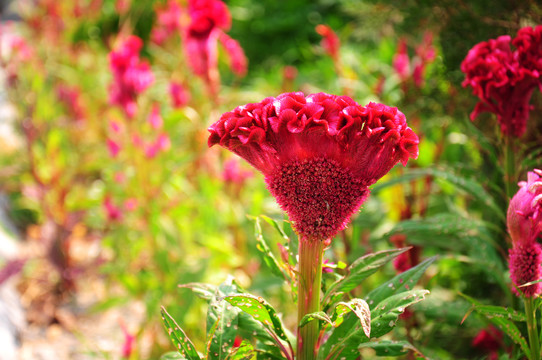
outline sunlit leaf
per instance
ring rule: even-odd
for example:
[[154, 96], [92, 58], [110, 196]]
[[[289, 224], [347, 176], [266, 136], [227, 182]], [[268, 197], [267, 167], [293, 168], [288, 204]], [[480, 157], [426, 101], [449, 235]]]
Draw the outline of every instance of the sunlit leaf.
[[263, 236], [259, 217], [253, 218], [255, 226], [255, 236], [257, 244], [257, 248], [262, 255], [262, 259], [269, 268], [273, 274], [281, 278], [288, 278], [288, 275], [284, 272], [268, 244]]
[[360, 322], [360, 324], [364, 333], [367, 337], [370, 337], [371, 331], [371, 311], [368, 304], [364, 300], [355, 298], [347, 302], [340, 302], [336, 305], [335, 309], [335, 313], [337, 317], [337, 323], [340, 324], [345, 314], [351, 311], [356, 315]]
[[424, 260], [424, 261], [412, 268], [407, 270], [384, 283], [372, 291], [366, 296], [366, 300], [371, 307], [375, 306], [385, 299], [395, 294], [413, 289], [415, 285], [428, 268], [436, 259], [435, 257]]
[[188, 360], [201, 360], [201, 358], [196, 350], [194, 345], [181, 328], [169, 314], [163, 306], [161, 309], [162, 318], [165, 327], [167, 331], [170, 338], [181, 355], [185, 357]]
[[303, 317], [299, 323], [299, 328], [301, 328], [308, 324], [310, 322], [315, 320], [319, 320], [324, 321], [331, 325], [331, 326], [335, 326], [335, 324], [329, 316], [324, 312], [320, 311], [321, 312], [318, 312], [307, 314]]
[[274, 332], [278, 337], [287, 342], [289, 341], [284, 330], [282, 323], [272, 306], [262, 298], [249, 294], [244, 294], [240, 295], [236, 295], [228, 296], [224, 299], [232, 305], [237, 307], [250, 315], [255, 319], [274, 331]]
[[416, 357], [425, 359], [426, 357], [421, 354], [414, 346], [407, 341], [399, 341], [381, 340], [379, 341], [374, 341], [361, 344], [359, 348], [371, 348], [375, 350], [377, 356], [399, 356], [407, 354], [410, 350], [416, 353]]
[[324, 296], [322, 303], [327, 306], [332, 295], [339, 293], [347, 292], [355, 288], [365, 279], [376, 272], [381, 267], [402, 253], [408, 250], [408, 248], [399, 249], [387, 250], [369, 254], [362, 257], [353, 262], [348, 268], [348, 273], [329, 287]]

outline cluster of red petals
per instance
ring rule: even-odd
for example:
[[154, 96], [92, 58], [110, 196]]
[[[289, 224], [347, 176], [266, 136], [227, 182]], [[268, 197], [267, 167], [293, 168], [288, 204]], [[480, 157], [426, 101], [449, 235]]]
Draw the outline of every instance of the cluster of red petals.
[[315, 29], [318, 34], [322, 36], [321, 46], [326, 52], [334, 61], [338, 61], [339, 56], [340, 42], [339, 38], [336, 33], [332, 29], [329, 25], [319, 24]]
[[85, 119], [85, 112], [86, 112], [81, 100], [81, 92], [79, 88], [74, 86], [59, 85], [56, 90], [58, 99], [65, 105], [67, 110], [69, 114], [73, 119], [77, 121], [81, 121]]
[[402, 82], [408, 81], [411, 77], [416, 87], [422, 87], [425, 79], [425, 72], [427, 65], [434, 61], [436, 57], [436, 51], [433, 45], [433, 34], [430, 32], [425, 32], [422, 43], [418, 45], [415, 50], [416, 55], [411, 59], [408, 53], [407, 43], [406, 43], [405, 39], [400, 39], [398, 44], [397, 51], [393, 59], [393, 67]]
[[480, 331], [472, 341], [472, 346], [485, 352], [488, 354], [488, 360], [498, 360], [498, 352], [503, 346], [503, 333], [493, 326], [489, 326], [489, 327]]
[[245, 75], [247, 64], [246, 58], [242, 49], [238, 42], [224, 33], [231, 28], [231, 17], [227, 7], [221, 0], [189, 0], [188, 13], [190, 18], [190, 22], [184, 32], [184, 49], [190, 65], [195, 74], [204, 78], [212, 92], [216, 92], [218, 85], [218, 73], [217, 75], [218, 54], [217, 43], [221, 42], [230, 58], [232, 71], [239, 75]]
[[[482, 112], [491, 112], [496, 114], [503, 134], [520, 137], [524, 134], [531, 107], [529, 103], [533, 90], [537, 87], [542, 88], [542, 50], [540, 46], [542, 39], [542, 25], [535, 28], [528, 27], [520, 30], [516, 38], [512, 39], [508, 36], [502, 36], [476, 45], [471, 49], [461, 65], [461, 69], [465, 74], [464, 87], [470, 86], [473, 90], [473, 94], [480, 99], [470, 116], [472, 121]], [[511, 45], [515, 45], [516, 49], [512, 50]]]
[[166, 4], [157, 8], [156, 13], [157, 19], [151, 33], [151, 37], [152, 41], [159, 45], [163, 43], [168, 39], [173, 36], [180, 33], [181, 29], [181, 23], [182, 9], [176, 0], [169, 0]]
[[117, 50], [112, 51], [109, 55], [110, 68], [113, 74], [113, 79], [109, 89], [110, 103], [120, 106], [124, 110], [128, 117], [132, 118], [136, 114], [137, 106], [136, 102], [138, 95], [147, 89], [154, 81], [154, 76], [148, 63], [140, 60], [139, 53], [141, 51], [143, 44], [141, 39], [135, 36], [130, 36], [123, 42]]
[[302, 92], [282, 94], [275, 98], [269, 97], [258, 103], [244, 105], [222, 115], [219, 121], [210, 127], [209, 146], [219, 144], [240, 156], [264, 174], [269, 190], [293, 222], [299, 234], [310, 239], [328, 239], [345, 227], [350, 216], [357, 211], [368, 194], [368, 187], [373, 184], [399, 162], [405, 165], [409, 158], [417, 158], [419, 137], [407, 126], [405, 116], [395, 108], [374, 102], [362, 107], [349, 97], [319, 93], [306, 96]]
[[[517, 286], [542, 278], [542, 249], [537, 240], [542, 230], [542, 170], [535, 169], [533, 172], [529, 172], [527, 181], [519, 183], [520, 189], [511, 200], [509, 206], [507, 214], [507, 224], [513, 247], [510, 251], [509, 265], [512, 282]], [[541, 283], [519, 289], [527, 296], [534, 296], [542, 293], [542, 286]]]

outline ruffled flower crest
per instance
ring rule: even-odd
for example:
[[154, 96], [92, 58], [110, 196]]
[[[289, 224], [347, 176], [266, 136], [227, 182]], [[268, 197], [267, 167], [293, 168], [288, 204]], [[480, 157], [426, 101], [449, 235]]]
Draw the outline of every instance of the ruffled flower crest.
[[382, 177], [399, 161], [405, 165], [409, 158], [416, 158], [418, 154], [418, 136], [407, 126], [405, 116], [395, 108], [375, 103], [361, 106], [349, 97], [319, 93], [306, 96], [302, 92], [282, 94], [275, 98], [269, 97], [258, 103], [244, 105], [222, 115], [221, 119], [210, 127], [209, 147], [218, 144], [237, 154], [263, 173], [269, 189], [281, 207], [289, 216], [300, 235], [313, 239], [328, 239], [345, 227], [351, 215], [358, 210], [368, 194], [368, 187]]

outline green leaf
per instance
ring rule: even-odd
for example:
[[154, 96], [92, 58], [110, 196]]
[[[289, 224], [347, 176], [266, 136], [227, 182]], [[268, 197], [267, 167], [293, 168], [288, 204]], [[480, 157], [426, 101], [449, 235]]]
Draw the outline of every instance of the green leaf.
[[183, 360], [187, 359], [178, 352], [169, 352], [165, 354], [163, 354], [160, 358], [160, 360]]
[[376, 306], [371, 313], [372, 318], [371, 325], [371, 338], [377, 338], [388, 333], [394, 327], [399, 315], [404, 312], [405, 308], [418, 302], [422, 301], [429, 292], [428, 290], [413, 290], [405, 292], [399, 293], [385, 299]]
[[370, 292], [366, 297], [366, 300], [371, 307], [378, 304], [386, 298], [390, 297], [392, 295], [413, 289], [415, 285], [428, 268], [436, 259], [436, 256], [425, 260], [416, 266], [396, 276], [390, 280], [382, 284], [378, 287]]
[[351, 311], [357, 316], [360, 322], [361, 327], [364, 333], [368, 337], [370, 337], [371, 331], [371, 311], [368, 304], [364, 300], [355, 298], [347, 302], [340, 302], [336, 305], [335, 309], [335, 313], [338, 319], [337, 322], [341, 322], [345, 314]]
[[231, 352], [229, 357], [226, 359], [231, 360], [252, 360], [256, 357], [256, 353], [251, 343], [245, 340], [243, 340], [240, 345]]
[[399, 356], [404, 355], [408, 353], [408, 351], [413, 351], [420, 355], [419, 351], [411, 344], [407, 341], [398, 341], [383, 340], [377, 341], [364, 343], [360, 345], [360, 348], [371, 348], [375, 350], [377, 356]]
[[289, 341], [284, 330], [282, 323], [273, 307], [262, 298], [249, 294], [243, 294], [237, 295], [228, 296], [224, 299], [232, 305], [237, 307], [252, 316], [256, 320], [260, 322], [270, 329], [281, 339], [289, 343]]
[[178, 350], [180, 354], [188, 360], [202, 360], [197, 351], [195, 347], [191, 341], [184, 332], [175, 321], [169, 314], [164, 307], [161, 307], [162, 320], [170, 338]]
[[239, 309], [233, 307], [228, 303], [219, 297], [219, 292], [217, 289], [217, 294], [213, 300], [209, 303], [207, 318], [207, 322], [208, 334], [206, 359], [213, 360], [218, 359], [216, 360], [226, 359], [232, 347], [237, 334]]
[[[527, 358], [531, 359], [531, 354], [530, 349], [525, 338], [522, 336], [520, 331], [512, 321], [508, 319], [508, 315], [505, 316], [501, 315], [496, 317], [494, 313], [488, 314], [487, 311], [487, 306], [482, 304], [476, 300], [464, 294], [458, 294], [463, 297], [473, 305], [471, 309], [477, 312], [480, 307], [482, 310], [481, 314], [483, 315], [498, 328], [502, 331], [506, 333], [516, 344], [520, 345], [521, 349], [525, 354]], [[506, 308], [502, 308], [502, 310], [498, 310], [490, 309], [499, 313], [503, 312], [507, 313]], [[464, 319], [466, 319], [470, 312], [465, 315]], [[521, 321], [526, 321], [524, 320], [518, 320]]]
[[210, 301], [214, 297], [216, 290], [217, 287], [213, 285], [209, 284], [201, 283], [189, 283], [187, 284], [182, 284], [177, 286], [180, 288], [186, 288], [190, 289], [199, 297], [205, 300]]
[[508, 319], [514, 321], [527, 322], [526, 317], [524, 313], [521, 313], [514, 310], [503, 307], [490, 305], [478, 305], [474, 307], [475, 312], [485, 315], [489, 319], [493, 317], [498, 317]]
[[384, 300], [371, 312], [371, 330], [370, 337], [366, 336], [360, 324], [359, 320], [354, 314], [350, 313], [346, 316], [342, 324], [335, 328], [326, 342], [322, 345], [319, 357], [321, 359], [336, 359], [343, 358], [346, 360], [355, 360], [359, 355], [359, 349], [360, 344], [368, 342], [370, 339], [377, 338], [389, 332], [394, 327], [399, 315], [403, 312], [406, 307], [423, 300], [424, 296], [430, 291], [424, 290], [411, 290], [411, 291], [400, 293]]
[[288, 275], [283, 271], [279, 263], [275, 257], [266, 241], [263, 236], [259, 217], [252, 218], [255, 224], [255, 235], [257, 244], [257, 248], [260, 252], [265, 263], [269, 268], [273, 274], [281, 278], [287, 279]]
[[356, 260], [349, 266], [347, 275], [330, 285], [323, 298], [322, 302], [324, 306], [329, 305], [330, 300], [334, 294], [347, 292], [355, 288], [365, 279], [376, 272], [381, 267], [402, 253], [408, 250], [408, 248], [386, 250], [366, 255]]
[[385, 182], [379, 182], [373, 187], [372, 192], [374, 194], [385, 188], [396, 184], [410, 181], [427, 176], [432, 176], [439, 180], [443, 180], [455, 186], [455, 188], [470, 195], [482, 204], [495, 215], [499, 217], [501, 221], [505, 221], [505, 212], [498, 204], [495, 198], [478, 182], [475, 179], [466, 177], [456, 173], [451, 169], [433, 167], [427, 168], [409, 169], [403, 173], [403, 174]]
[[303, 327], [310, 322], [314, 320], [321, 320], [326, 322], [332, 326], [335, 326], [335, 324], [329, 316], [324, 312], [320, 311], [321, 312], [318, 312], [307, 314], [302, 318], [299, 324], [299, 328]]
[[515, 343], [519, 345], [526, 356], [529, 360], [531, 357], [531, 352], [526, 340], [521, 334], [521, 333], [515, 324], [511, 321], [507, 319], [500, 317], [492, 317], [488, 318], [496, 327], [507, 334]]

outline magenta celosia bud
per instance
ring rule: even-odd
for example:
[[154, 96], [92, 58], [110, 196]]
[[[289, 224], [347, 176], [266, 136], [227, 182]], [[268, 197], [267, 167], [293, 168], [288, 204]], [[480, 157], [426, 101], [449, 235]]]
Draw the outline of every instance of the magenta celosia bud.
[[542, 230], [542, 171], [536, 168], [533, 172], [529, 172], [527, 181], [519, 182], [520, 189], [511, 200], [509, 206], [507, 214], [507, 221], [508, 231], [514, 245], [523, 245], [535, 242], [537, 238]]
[[[533, 242], [533, 243], [522, 245], [518, 245], [509, 250], [509, 261], [510, 277], [514, 285], [519, 286], [529, 282], [538, 280], [542, 278], [541, 264], [542, 258], [542, 249], [539, 243]], [[532, 285], [518, 288], [526, 297], [533, 297], [539, 295], [542, 290], [542, 286], [540, 282]]]
[[405, 116], [395, 108], [380, 104], [372, 103], [362, 107], [349, 97], [331, 95], [323, 93], [308, 95], [299, 92], [282, 94], [275, 98], [266, 98], [262, 102], [244, 105], [222, 115], [221, 119], [210, 127], [209, 146], [220, 144], [246, 160], [264, 174], [266, 182], [271, 193], [293, 222], [298, 233], [305, 238], [322, 240], [331, 238], [345, 227], [352, 214], [357, 211], [369, 193], [368, 187], [373, 184], [399, 162], [405, 165], [409, 158], [416, 158], [418, 154], [418, 136], [407, 126]]

